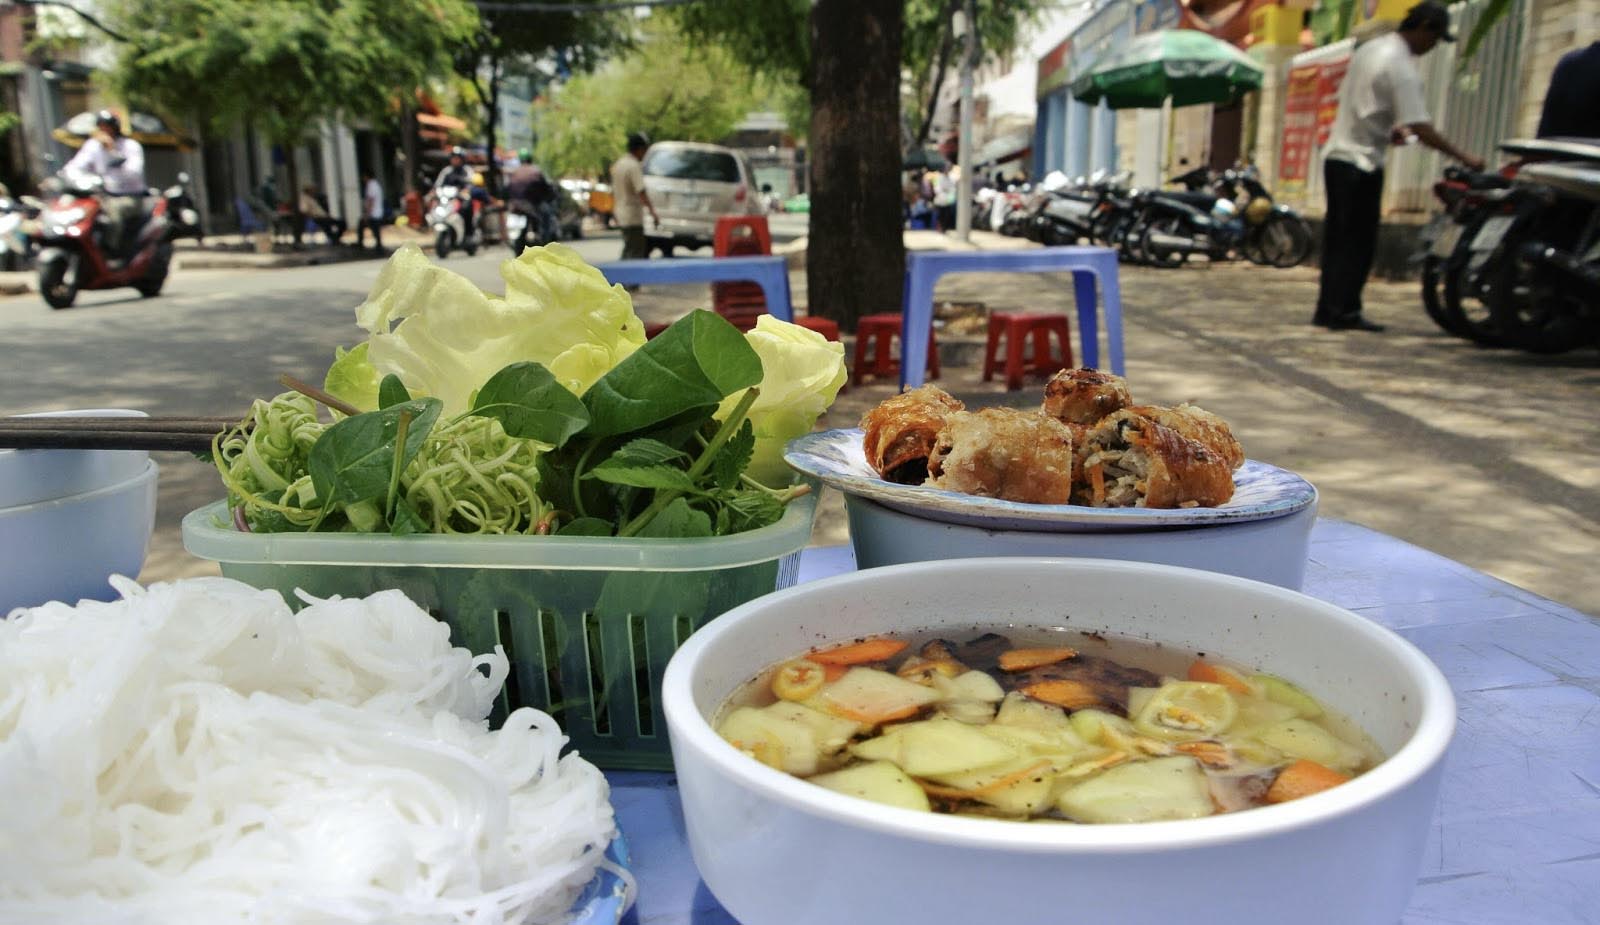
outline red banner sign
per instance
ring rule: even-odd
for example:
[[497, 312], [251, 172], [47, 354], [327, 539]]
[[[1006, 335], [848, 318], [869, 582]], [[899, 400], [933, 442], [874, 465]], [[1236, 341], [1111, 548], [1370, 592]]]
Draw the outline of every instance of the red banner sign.
[[1307, 179], [1318, 132], [1322, 66], [1315, 64], [1290, 69], [1285, 88], [1285, 110], [1278, 170], [1278, 182], [1285, 187], [1296, 188], [1303, 186]]

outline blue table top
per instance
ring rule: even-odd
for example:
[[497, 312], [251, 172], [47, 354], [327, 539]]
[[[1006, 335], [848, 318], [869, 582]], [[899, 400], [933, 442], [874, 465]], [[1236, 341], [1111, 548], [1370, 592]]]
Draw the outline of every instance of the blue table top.
[[[1399, 632], [1430, 656], [1449, 679], [1458, 700], [1459, 726], [1447, 762], [1440, 801], [1418, 884], [1404, 923], [1575, 925], [1600, 921], [1600, 621], [1410, 544], [1357, 525], [1323, 519], [1314, 530], [1304, 592], [1347, 608]], [[629, 842], [640, 890], [638, 904], [623, 922], [641, 925], [734, 925], [699, 878], [687, 847], [676, 789], [669, 773], [607, 772], [620, 825]], [[802, 558], [801, 581], [851, 570], [855, 566], [848, 546], [809, 549]]]

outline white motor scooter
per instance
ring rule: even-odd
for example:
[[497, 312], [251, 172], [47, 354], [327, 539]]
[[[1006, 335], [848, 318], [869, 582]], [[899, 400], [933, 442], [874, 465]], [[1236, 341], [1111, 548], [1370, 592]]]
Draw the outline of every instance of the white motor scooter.
[[435, 236], [435, 255], [437, 259], [444, 259], [456, 248], [463, 250], [469, 257], [474, 255], [479, 245], [479, 234], [476, 226], [471, 236], [465, 235], [465, 216], [462, 210], [468, 207], [470, 193], [457, 186], [449, 185], [438, 188], [435, 202], [428, 215], [430, 228]]

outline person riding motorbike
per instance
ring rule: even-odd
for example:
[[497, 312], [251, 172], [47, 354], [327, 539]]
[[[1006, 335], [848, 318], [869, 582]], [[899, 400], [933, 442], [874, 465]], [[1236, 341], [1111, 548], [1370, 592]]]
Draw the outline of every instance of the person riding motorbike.
[[555, 186], [538, 166], [532, 163], [530, 152], [519, 151], [519, 165], [508, 178], [507, 197], [512, 209], [522, 212], [538, 223], [540, 241], [547, 242], [557, 239], [558, 220], [556, 206], [558, 197]]
[[102, 110], [97, 114], [95, 131], [63, 169], [64, 173], [85, 173], [99, 176], [103, 181], [101, 194], [102, 212], [107, 224], [106, 235], [107, 250], [116, 260], [125, 260], [132, 248], [143, 211], [144, 198], [148, 193], [144, 172], [144, 153], [140, 143], [122, 134], [120, 121], [111, 110]]
[[471, 194], [473, 183], [473, 171], [465, 164], [465, 152], [460, 146], [451, 148], [448, 166], [441, 170], [436, 179], [432, 189], [436, 198], [445, 186], [454, 186], [463, 200], [462, 207], [463, 233], [465, 237], [470, 239], [474, 232], [474, 220], [476, 209], [476, 200]]

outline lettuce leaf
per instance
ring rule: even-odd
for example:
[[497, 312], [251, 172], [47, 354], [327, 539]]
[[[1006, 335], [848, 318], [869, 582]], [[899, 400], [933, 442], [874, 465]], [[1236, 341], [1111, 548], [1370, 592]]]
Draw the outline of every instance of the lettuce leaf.
[[[645, 343], [643, 328], [623, 287], [608, 285], [601, 273], [564, 245], [527, 248], [519, 258], [501, 264], [508, 291], [504, 298], [481, 291], [463, 276], [433, 264], [415, 245], [398, 249], [378, 277], [366, 301], [357, 310], [357, 323], [370, 333], [366, 344], [341, 357], [329, 374], [334, 393], [364, 408], [376, 406], [376, 387], [368, 399], [363, 386], [369, 377], [375, 383], [388, 373], [398, 376], [412, 395], [440, 398], [446, 417], [469, 410], [473, 396], [493, 375], [515, 362], [538, 362], [574, 395], [582, 395], [601, 376]], [[366, 364], [353, 356], [364, 347]]]
[[[843, 344], [829, 341], [814, 331], [763, 314], [745, 337], [761, 359], [763, 370], [759, 396], [748, 414], [757, 439], [753, 457], [745, 475], [774, 488], [791, 483], [794, 474], [782, 458], [786, 442], [810, 431], [822, 413], [830, 406], [847, 379]], [[715, 415], [719, 421], [732, 411], [741, 395], [734, 394], [722, 402]]]

